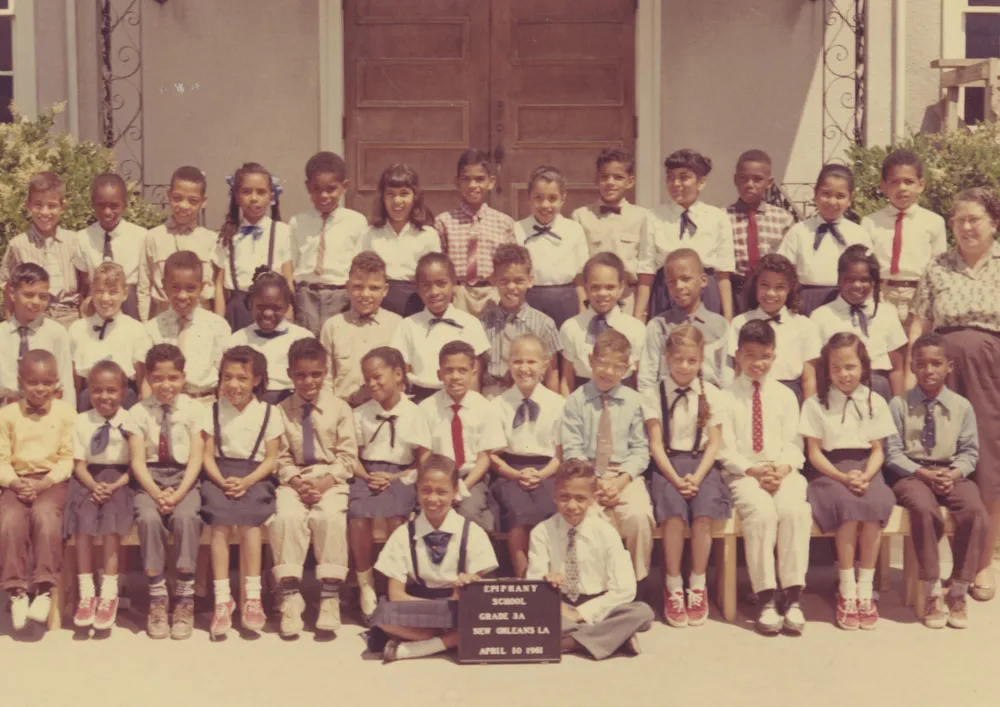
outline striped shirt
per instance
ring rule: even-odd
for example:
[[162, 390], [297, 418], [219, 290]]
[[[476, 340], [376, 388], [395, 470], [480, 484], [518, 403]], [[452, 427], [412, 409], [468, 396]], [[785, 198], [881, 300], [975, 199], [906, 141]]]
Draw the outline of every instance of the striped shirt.
[[0, 268], [0, 285], [4, 285], [10, 281], [14, 268], [23, 263], [34, 263], [44, 268], [49, 275], [51, 299], [50, 304], [78, 307], [81, 299], [78, 287], [77, 270], [86, 271], [86, 266], [83, 257], [78, 236], [74, 233], [59, 227], [51, 238], [47, 238], [38, 233], [34, 226], [30, 226], [27, 232], [15, 236], [9, 243]]
[[[513, 219], [485, 204], [476, 212], [463, 203], [456, 209], [438, 216], [433, 226], [441, 238], [443, 252], [450, 257], [456, 269], [459, 281], [464, 284], [474, 284], [488, 279], [493, 271], [493, 257], [497, 246], [506, 243], [515, 243]], [[465, 283], [471, 243], [476, 243], [474, 251], [476, 265], [474, 282]]]
[[[793, 215], [786, 210], [761, 201], [756, 210], [756, 219], [758, 234], [758, 248], [760, 257], [777, 251], [779, 245], [787, 232], [795, 223]], [[725, 209], [732, 223], [736, 273], [747, 277], [750, 273], [747, 233], [749, 208], [742, 200], [738, 200]]]
[[545, 344], [551, 354], [554, 355], [562, 350], [562, 343], [553, 319], [537, 309], [525, 304], [516, 312], [508, 313], [495, 303], [490, 302], [479, 318], [491, 347], [487, 371], [491, 379], [506, 379], [508, 372], [508, 359], [512, 342], [520, 335], [530, 333], [537, 335]]

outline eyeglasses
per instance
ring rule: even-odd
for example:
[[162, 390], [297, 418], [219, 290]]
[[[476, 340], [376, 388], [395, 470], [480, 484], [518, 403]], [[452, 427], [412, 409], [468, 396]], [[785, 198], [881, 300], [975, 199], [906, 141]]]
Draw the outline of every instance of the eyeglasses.
[[626, 373], [631, 368], [630, 364], [615, 361], [597, 360], [592, 363], [592, 369], [595, 371], [599, 371], [621, 375]]

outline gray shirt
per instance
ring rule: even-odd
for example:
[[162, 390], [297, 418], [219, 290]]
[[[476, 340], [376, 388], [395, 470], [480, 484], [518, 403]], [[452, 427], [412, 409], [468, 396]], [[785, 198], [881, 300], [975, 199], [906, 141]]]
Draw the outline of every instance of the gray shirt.
[[933, 417], [935, 424], [935, 443], [932, 449], [926, 450], [921, 441], [928, 397], [918, 385], [906, 394], [893, 398], [888, 405], [898, 432], [887, 438], [886, 468], [900, 476], [912, 476], [919, 467], [931, 464], [944, 464], [957, 469], [966, 477], [974, 471], [979, 457], [977, 424], [974, 411], [968, 400], [945, 387], [940, 391], [933, 404]]

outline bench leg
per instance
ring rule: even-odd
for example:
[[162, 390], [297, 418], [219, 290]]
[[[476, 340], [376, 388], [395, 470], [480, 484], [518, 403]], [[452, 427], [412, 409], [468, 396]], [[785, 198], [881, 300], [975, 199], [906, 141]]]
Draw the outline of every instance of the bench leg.
[[75, 546], [64, 545], [62, 565], [58, 581], [51, 589], [51, 605], [47, 625], [49, 631], [59, 630], [62, 626], [63, 614], [69, 608], [66, 600], [74, 594], [73, 590], [75, 585], [76, 565], [76, 555]]
[[883, 537], [880, 549], [880, 555], [877, 570], [878, 577], [877, 582], [878, 591], [883, 594], [889, 592], [891, 587], [890, 577], [891, 563], [892, 537]]
[[714, 551], [715, 557], [716, 586], [717, 602], [721, 607], [724, 619], [729, 622], [735, 621], [737, 613], [736, 598], [736, 536], [732, 536], [716, 539]]
[[912, 539], [907, 535], [904, 540], [903, 578], [902, 599], [904, 605], [910, 606], [919, 611], [917, 601], [917, 591], [919, 587], [918, 574], [918, 564]]

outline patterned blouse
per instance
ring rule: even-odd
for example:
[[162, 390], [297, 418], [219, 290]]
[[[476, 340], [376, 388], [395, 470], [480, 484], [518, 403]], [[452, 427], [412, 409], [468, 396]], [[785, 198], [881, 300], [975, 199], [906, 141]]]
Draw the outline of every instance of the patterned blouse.
[[935, 328], [950, 327], [973, 327], [1000, 333], [1000, 244], [994, 243], [990, 252], [974, 267], [968, 266], [955, 246], [938, 256], [929, 264], [920, 281], [912, 310], [921, 318], [932, 320]]

